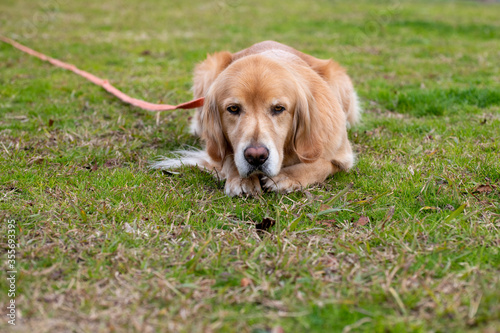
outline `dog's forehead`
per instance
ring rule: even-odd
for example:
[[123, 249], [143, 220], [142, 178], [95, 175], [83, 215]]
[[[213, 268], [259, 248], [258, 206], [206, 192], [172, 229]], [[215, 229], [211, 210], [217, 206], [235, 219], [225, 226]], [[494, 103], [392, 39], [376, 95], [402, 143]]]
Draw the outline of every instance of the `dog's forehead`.
[[251, 56], [251, 57], [240, 59], [226, 69], [217, 82], [218, 90], [218, 100], [229, 103], [240, 104], [252, 102], [263, 102], [267, 104], [271, 103], [275, 104], [286, 103], [281, 99], [288, 98], [296, 89], [295, 81], [293, 76], [285, 66], [276, 61], [263, 56]]
[[[222, 106], [226, 107], [230, 105], [256, 104], [251, 100], [247, 100], [246, 96], [231, 96], [227, 98], [226, 98], [221, 102]], [[284, 96], [272, 96], [267, 99], [262, 101], [267, 105], [267, 104], [274, 105], [283, 105], [285, 106], [290, 104], [290, 101], [288, 97]]]
[[247, 84], [268, 82], [273, 81], [278, 81], [289, 78], [291, 74], [286, 61], [283, 59], [279, 60], [279, 58], [269, 57], [260, 54], [250, 56], [240, 59], [229, 65], [225, 71], [226, 75], [233, 79], [242, 83], [246, 81]]

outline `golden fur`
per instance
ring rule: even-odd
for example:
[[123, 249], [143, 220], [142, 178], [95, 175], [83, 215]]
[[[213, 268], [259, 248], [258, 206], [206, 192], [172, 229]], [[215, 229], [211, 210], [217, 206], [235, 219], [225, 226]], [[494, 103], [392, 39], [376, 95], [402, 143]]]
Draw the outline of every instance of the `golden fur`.
[[225, 191], [227, 195], [257, 195], [265, 188], [273, 191], [290, 192], [325, 180], [329, 175], [342, 170], [348, 170], [353, 166], [354, 156], [347, 134], [347, 126], [356, 123], [359, 117], [358, 100], [350, 79], [343, 68], [331, 60], [321, 60], [276, 42], [266, 41], [236, 53], [221, 52], [211, 55], [196, 67], [194, 75], [194, 98], [205, 97], [205, 105], [197, 110], [191, 128], [193, 133], [200, 135], [205, 144], [205, 150], [194, 152], [181, 152], [179, 159], [169, 159], [156, 163], [155, 168], [173, 168], [183, 165], [197, 165], [214, 173], [226, 180]]

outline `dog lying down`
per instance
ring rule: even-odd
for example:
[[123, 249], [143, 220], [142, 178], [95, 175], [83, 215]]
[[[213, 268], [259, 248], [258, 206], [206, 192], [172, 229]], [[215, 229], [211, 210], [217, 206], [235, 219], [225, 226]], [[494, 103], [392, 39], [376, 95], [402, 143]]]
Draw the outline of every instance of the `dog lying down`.
[[192, 133], [200, 136], [206, 147], [200, 151], [179, 151], [177, 157], [159, 161], [153, 164], [153, 168], [172, 169], [185, 165], [195, 165], [225, 180], [225, 193], [230, 196], [243, 195], [258, 195], [264, 189], [282, 192], [289, 192], [303, 188], [311, 184], [322, 182], [330, 175], [342, 170], [347, 171], [353, 166], [354, 157], [347, 133], [347, 127], [357, 122], [360, 115], [358, 98], [350, 79], [343, 68], [331, 60], [321, 60], [279, 43], [265, 40], [237, 53], [221, 52], [210, 55], [194, 69], [194, 98], [205, 97], [205, 105], [197, 110], [191, 125]]

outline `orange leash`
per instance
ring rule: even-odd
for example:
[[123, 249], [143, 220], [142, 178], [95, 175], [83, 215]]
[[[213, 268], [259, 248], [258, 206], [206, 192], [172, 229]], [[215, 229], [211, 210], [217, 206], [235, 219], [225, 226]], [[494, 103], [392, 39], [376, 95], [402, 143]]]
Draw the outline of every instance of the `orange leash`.
[[203, 97], [187, 102], [176, 105], [158, 104], [151, 103], [130, 97], [113, 86], [106, 80], [104, 80], [90, 73], [79, 69], [75, 66], [50, 57], [33, 50], [6, 37], [0, 35], [0, 40], [11, 45], [20, 50], [28, 54], [36, 57], [44, 61], [46, 61], [58, 67], [69, 70], [85, 78], [95, 84], [102, 87], [107, 91], [117, 97], [124, 102], [148, 111], [162, 111], [180, 109], [191, 109], [202, 106], [204, 101]]

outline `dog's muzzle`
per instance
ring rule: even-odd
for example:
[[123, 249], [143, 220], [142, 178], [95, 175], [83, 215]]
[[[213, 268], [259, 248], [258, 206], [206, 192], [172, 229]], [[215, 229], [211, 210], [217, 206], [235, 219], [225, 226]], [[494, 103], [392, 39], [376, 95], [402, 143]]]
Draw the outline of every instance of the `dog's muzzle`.
[[243, 145], [244, 148], [238, 151], [235, 155], [235, 162], [239, 173], [242, 178], [246, 178], [256, 173], [265, 175], [269, 177], [273, 177], [279, 172], [279, 168], [277, 166], [277, 153], [273, 145], [259, 143], [254, 145], [250, 144], [247, 146]]

